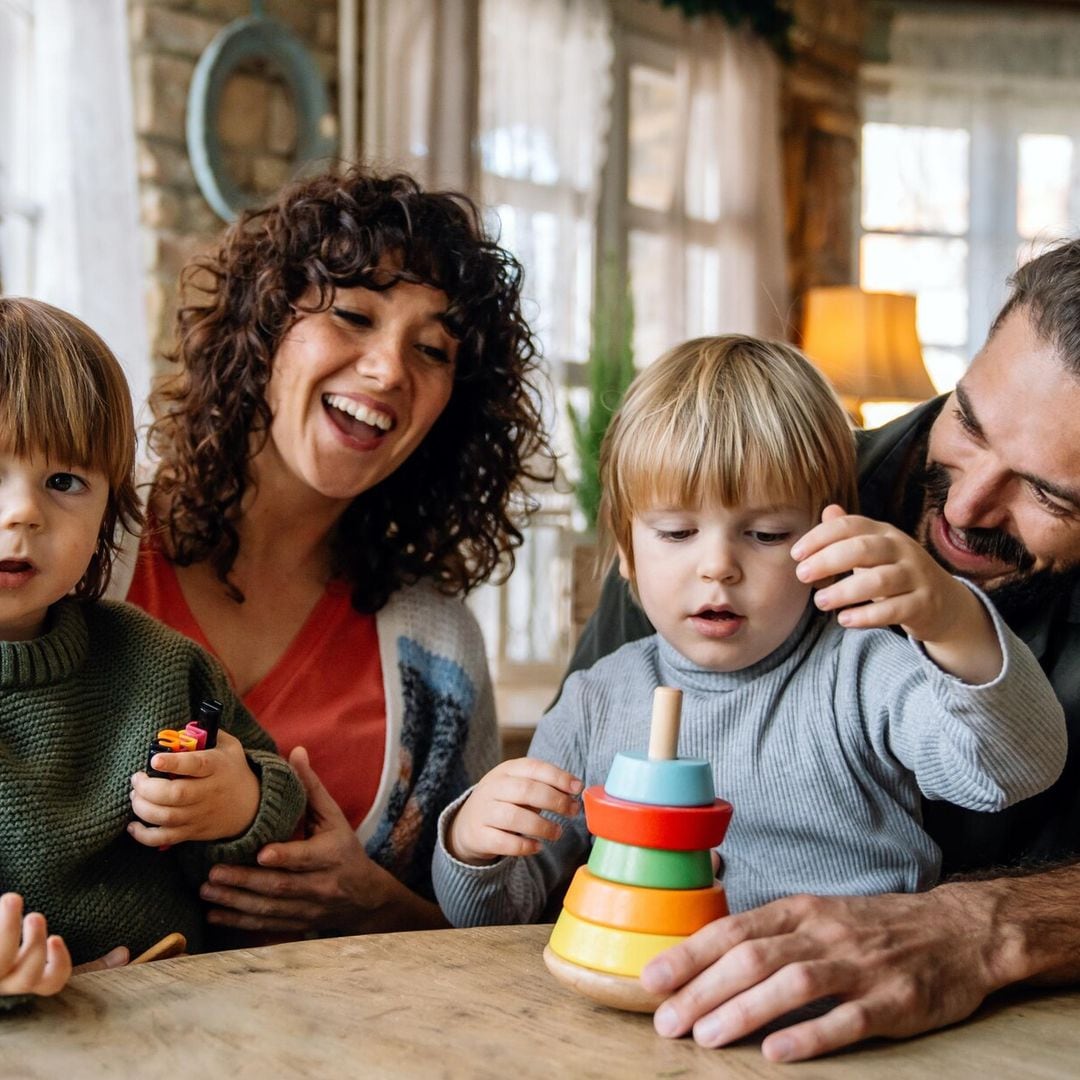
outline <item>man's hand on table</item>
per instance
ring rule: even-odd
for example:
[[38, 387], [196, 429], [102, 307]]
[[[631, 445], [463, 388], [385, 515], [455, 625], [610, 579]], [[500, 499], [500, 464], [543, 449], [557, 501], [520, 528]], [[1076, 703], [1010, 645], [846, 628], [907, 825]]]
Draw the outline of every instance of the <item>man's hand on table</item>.
[[1021, 946], [1001, 923], [997, 895], [1002, 882], [966, 882], [946, 885], [924, 894], [865, 897], [791, 897], [714, 922], [652, 961], [641, 976], [648, 990], [673, 994], [655, 1013], [654, 1024], [659, 1034], [674, 1038], [692, 1030], [697, 1043], [714, 1048], [735, 1041], [786, 1014], [825, 997], [837, 1001], [826, 1013], [769, 1034], [762, 1043], [762, 1054], [771, 1061], [792, 1061], [813, 1057], [873, 1036], [904, 1037], [943, 1026], [967, 1018], [990, 992], [1020, 978]]

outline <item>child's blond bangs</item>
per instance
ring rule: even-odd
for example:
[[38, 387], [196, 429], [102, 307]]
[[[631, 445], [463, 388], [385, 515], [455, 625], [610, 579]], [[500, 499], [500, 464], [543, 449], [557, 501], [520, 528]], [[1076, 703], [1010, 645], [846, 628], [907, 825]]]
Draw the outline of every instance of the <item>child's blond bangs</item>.
[[721, 505], [727, 507], [747, 503], [806, 506], [814, 516], [831, 501], [856, 510], [853, 430], [842, 406], [820, 373], [792, 346], [733, 335], [693, 340], [670, 351], [637, 377], [607, 434], [600, 459], [603, 490], [602, 522], [608, 554], [621, 547], [632, 566], [630, 542], [632, 518], [650, 509]]

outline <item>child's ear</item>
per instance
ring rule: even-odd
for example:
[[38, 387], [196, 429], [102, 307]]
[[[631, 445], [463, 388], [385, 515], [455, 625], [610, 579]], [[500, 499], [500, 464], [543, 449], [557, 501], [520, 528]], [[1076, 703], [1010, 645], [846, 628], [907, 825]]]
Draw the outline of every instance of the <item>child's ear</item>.
[[621, 577], [631, 583], [633, 579], [631, 565], [621, 545], [617, 547], [618, 557], [618, 570]]

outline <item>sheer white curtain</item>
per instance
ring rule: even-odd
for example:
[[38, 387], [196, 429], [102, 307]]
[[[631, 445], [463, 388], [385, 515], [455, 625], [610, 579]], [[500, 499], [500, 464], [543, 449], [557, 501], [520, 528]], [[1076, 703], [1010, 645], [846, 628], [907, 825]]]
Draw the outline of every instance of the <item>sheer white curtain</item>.
[[362, 152], [367, 161], [381, 167], [396, 167], [412, 173], [425, 187], [446, 187], [474, 193], [473, 138], [475, 127], [479, 0], [366, 0], [364, 39], [364, 115]]
[[588, 353], [596, 216], [610, 119], [612, 55], [610, 12], [605, 0], [482, 0], [479, 104], [480, 198], [498, 211], [503, 240], [527, 266], [526, 293], [534, 307], [530, 314], [556, 380], [563, 360], [583, 360]]
[[11, 173], [26, 179], [24, 195], [34, 203], [27, 257], [17, 262], [18, 272], [5, 277], [5, 291], [27, 293], [73, 312], [97, 330], [118, 355], [128, 377], [137, 413], [147, 393], [151, 373], [139, 228], [128, 27], [126, 0], [34, 0], [23, 4], [31, 16], [15, 101], [22, 118], [29, 118], [29, 131], [17, 149], [18, 161]]

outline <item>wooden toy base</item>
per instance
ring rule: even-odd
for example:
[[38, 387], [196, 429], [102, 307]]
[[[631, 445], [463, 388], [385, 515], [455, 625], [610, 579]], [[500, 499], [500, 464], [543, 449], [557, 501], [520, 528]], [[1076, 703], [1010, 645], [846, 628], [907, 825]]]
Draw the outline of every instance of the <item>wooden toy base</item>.
[[648, 992], [636, 978], [600, 972], [571, 963], [554, 953], [549, 946], [545, 946], [543, 956], [547, 968], [558, 981], [580, 994], [609, 1007], [643, 1013], [652, 1013], [668, 995]]

